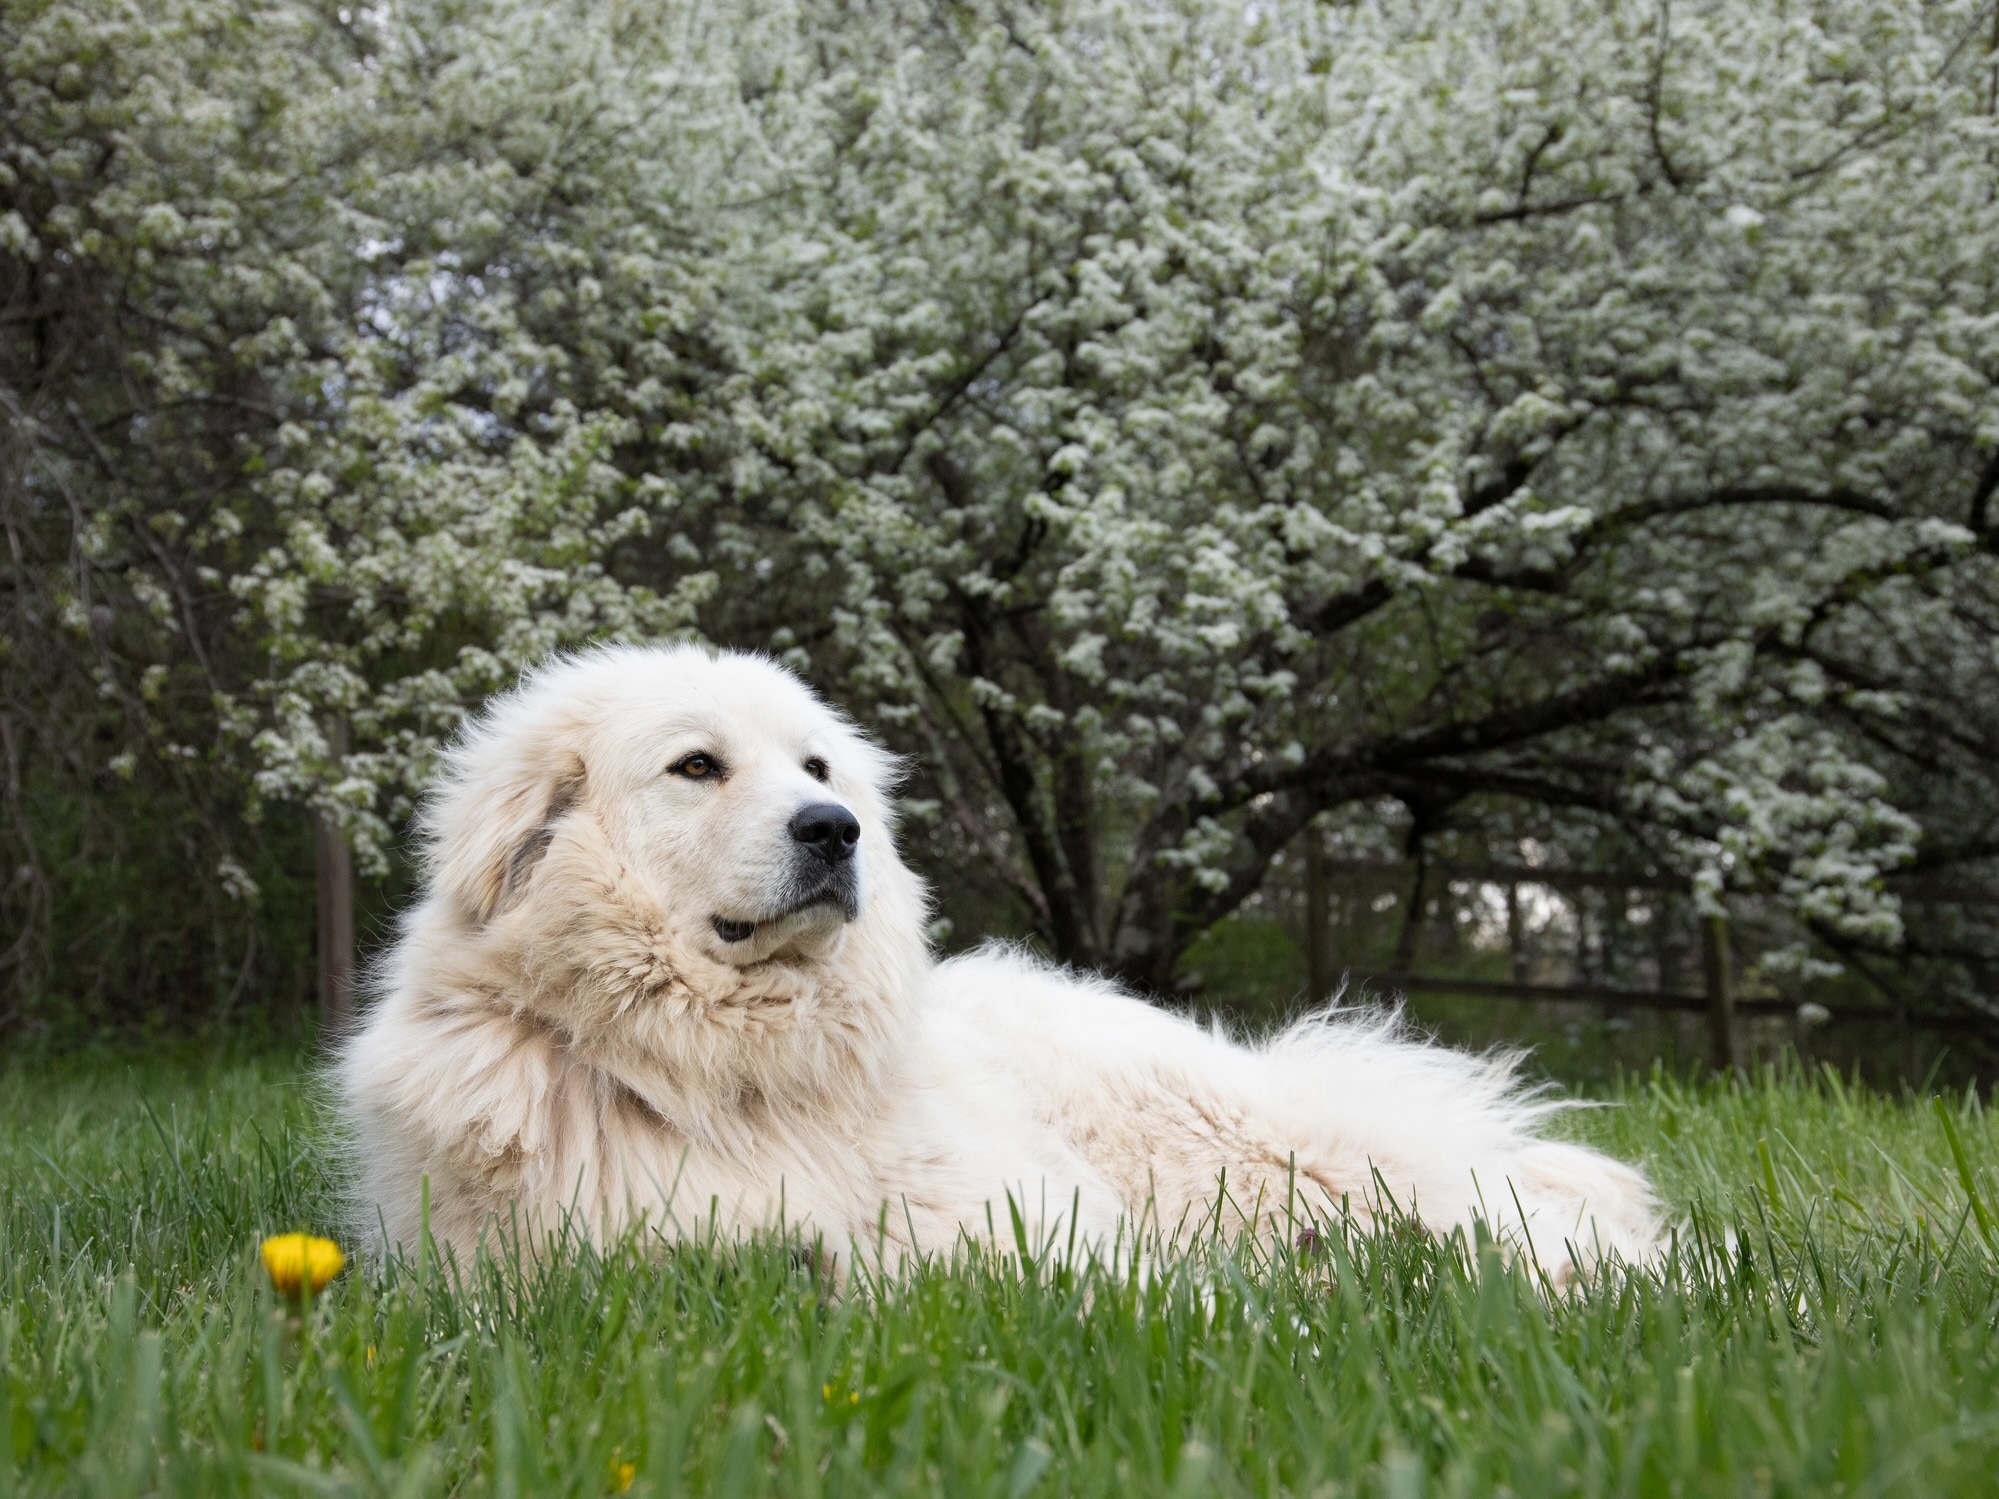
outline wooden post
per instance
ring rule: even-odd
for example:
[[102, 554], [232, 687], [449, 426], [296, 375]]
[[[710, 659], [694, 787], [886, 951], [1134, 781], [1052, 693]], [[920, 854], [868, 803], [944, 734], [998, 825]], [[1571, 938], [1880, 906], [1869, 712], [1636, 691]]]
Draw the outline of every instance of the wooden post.
[[[317, 922], [316, 933], [318, 990], [321, 1037], [331, 1038], [343, 1032], [352, 1010], [352, 976], [354, 967], [353, 864], [351, 848], [336, 819], [326, 812], [315, 810]], [[344, 759], [348, 746], [347, 722], [344, 714], [335, 717], [329, 727], [329, 744], [335, 756]]]
[[1329, 896], [1323, 831], [1315, 820], [1305, 827], [1306, 889], [1305, 898], [1306, 950], [1308, 973], [1308, 1002], [1315, 1006], [1331, 998], [1333, 987]]
[[1394, 959], [1394, 970], [1398, 973], [1413, 973], [1425, 914], [1427, 875], [1426, 843], [1419, 823], [1409, 839], [1414, 866], [1413, 889], [1398, 936]]
[[1597, 978], [1592, 961], [1590, 938], [1590, 927], [1593, 890], [1583, 885], [1573, 892], [1572, 902], [1576, 917], [1576, 936], [1572, 970], [1575, 982], [1588, 984]]
[[1734, 1019], [1734, 997], [1728, 926], [1725, 915], [1702, 917], [1703, 954], [1713, 1066], [1719, 1071], [1734, 1070], [1737, 1065]]
[[1506, 885], [1507, 934], [1512, 982], [1517, 984], [1527, 982], [1529, 977], [1528, 958], [1524, 943], [1525, 937], [1518, 882], [1510, 879]]

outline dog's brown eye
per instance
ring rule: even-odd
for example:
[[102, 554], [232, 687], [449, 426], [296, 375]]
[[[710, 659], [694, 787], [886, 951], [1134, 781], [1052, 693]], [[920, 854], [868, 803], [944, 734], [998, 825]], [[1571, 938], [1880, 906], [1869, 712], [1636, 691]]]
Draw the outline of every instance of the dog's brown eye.
[[690, 779], [704, 779], [718, 776], [721, 772], [721, 763], [709, 754], [697, 752], [685, 757], [671, 767], [671, 773]]
[[826, 762], [822, 759], [814, 757], [805, 761], [803, 767], [808, 775], [822, 783], [827, 781], [830, 773]]

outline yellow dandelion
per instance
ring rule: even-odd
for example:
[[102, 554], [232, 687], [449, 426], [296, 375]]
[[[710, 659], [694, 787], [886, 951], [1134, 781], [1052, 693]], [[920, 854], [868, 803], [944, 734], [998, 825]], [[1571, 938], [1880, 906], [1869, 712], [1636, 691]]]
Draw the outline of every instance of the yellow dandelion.
[[636, 1475], [636, 1465], [631, 1462], [620, 1462], [615, 1465], [612, 1483], [614, 1492], [625, 1493], [632, 1488]]
[[300, 1296], [308, 1286], [316, 1294], [339, 1274], [346, 1262], [343, 1252], [333, 1241], [301, 1233], [292, 1233], [266, 1238], [261, 1245], [261, 1258], [275, 1288], [285, 1295]]

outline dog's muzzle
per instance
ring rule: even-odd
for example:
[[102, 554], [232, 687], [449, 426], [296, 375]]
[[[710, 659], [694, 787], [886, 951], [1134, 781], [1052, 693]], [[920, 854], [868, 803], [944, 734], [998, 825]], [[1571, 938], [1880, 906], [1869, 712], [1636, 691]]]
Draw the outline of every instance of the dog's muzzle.
[[857, 854], [861, 831], [859, 822], [849, 810], [837, 803], [825, 802], [802, 806], [787, 824], [794, 850], [787, 890], [778, 909], [753, 921], [717, 915], [711, 918], [716, 934], [728, 943], [748, 941], [760, 926], [820, 908], [836, 912], [848, 923], [859, 917], [860, 885]]

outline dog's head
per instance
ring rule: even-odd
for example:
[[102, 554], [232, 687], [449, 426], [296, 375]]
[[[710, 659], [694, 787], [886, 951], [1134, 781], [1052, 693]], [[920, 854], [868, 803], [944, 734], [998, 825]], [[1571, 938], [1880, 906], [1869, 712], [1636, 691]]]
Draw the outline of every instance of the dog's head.
[[536, 671], [474, 721], [451, 751], [424, 813], [434, 899], [448, 902], [463, 923], [484, 930], [517, 929], [545, 948], [609, 951], [635, 922], [666, 965], [695, 992], [728, 990], [732, 972], [822, 971], [842, 958], [921, 948], [923, 894], [894, 851], [889, 811], [894, 761], [784, 668], [762, 657], [690, 647], [612, 647], [558, 660]]

